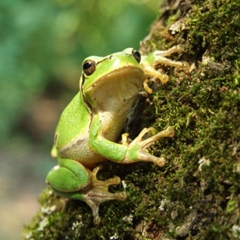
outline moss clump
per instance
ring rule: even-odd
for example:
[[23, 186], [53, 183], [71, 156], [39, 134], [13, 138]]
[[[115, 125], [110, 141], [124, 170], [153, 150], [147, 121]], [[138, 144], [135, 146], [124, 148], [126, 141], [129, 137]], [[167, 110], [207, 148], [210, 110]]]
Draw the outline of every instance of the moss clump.
[[40, 205], [41, 203], [41, 208], [38, 213], [34, 218], [31, 223], [27, 226], [25, 226], [24, 233], [24, 239], [30, 239], [28, 240], [37, 239], [44, 239], [48, 240], [57, 239], [61, 239], [62, 231], [62, 217], [64, 213], [63, 209], [65, 208], [65, 200], [59, 198], [55, 196], [53, 196], [53, 193], [51, 189], [47, 188], [42, 194], [39, 200]]
[[[159, 87], [152, 100], [153, 104], [144, 110], [141, 119], [144, 119], [144, 114], [153, 114], [148, 120], [155, 119], [154, 127], [160, 130], [170, 125], [175, 127], [176, 135], [174, 139], [163, 139], [153, 146], [151, 150], [155, 155], [163, 154], [167, 157], [168, 162], [165, 167], [160, 169], [152, 164], [142, 163], [127, 165], [122, 165], [109, 162], [105, 163], [99, 177], [105, 179], [118, 175], [125, 182], [128, 199], [123, 202], [114, 201], [105, 203], [100, 206], [101, 225], [95, 227], [92, 222], [91, 210], [85, 203], [74, 201], [67, 201], [66, 206], [60, 199], [46, 191], [41, 200], [42, 208], [49, 209], [53, 208], [50, 215], [42, 210], [25, 230], [27, 239], [184, 239], [240, 239], [240, 133], [239, 129], [240, 119], [240, 78], [239, 74], [240, 58], [239, 45], [240, 34], [238, 30], [240, 19], [239, 9], [240, 5], [239, 0], [227, 1], [206, 1], [183, 2], [180, 6], [171, 5], [164, 11], [159, 19], [154, 25], [151, 33], [142, 44], [142, 51], [147, 52], [157, 49], [165, 49], [177, 44], [182, 44], [185, 50], [183, 54], [172, 56], [177, 59], [188, 61], [191, 65], [190, 72], [186, 73], [175, 69], [162, 66], [163, 70], [170, 75], [170, 82]], [[120, 191], [118, 185], [113, 191]], [[142, 125], [149, 126], [145, 121]]]

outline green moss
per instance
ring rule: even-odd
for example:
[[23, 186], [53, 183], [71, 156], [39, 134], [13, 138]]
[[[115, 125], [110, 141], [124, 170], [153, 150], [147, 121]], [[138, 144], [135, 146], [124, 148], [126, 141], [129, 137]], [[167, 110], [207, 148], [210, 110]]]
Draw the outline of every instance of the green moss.
[[65, 200], [58, 198], [60, 197], [53, 196], [53, 191], [47, 188], [42, 194], [40, 198], [39, 203], [41, 204], [41, 208], [38, 213], [33, 219], [31, 223], [27, 226], [25, 226], [24, 233], [24, 239], [30, 239], [28, 240], [37, 239], [44, 239], [48, 240], [57, 239], [61, 238], [62, 232], [62, 217], [64, 213], [63, 209], [65, 208]]
[[[164, 239], [240, 239], [240, 233], [240, 179], [240, 133], [239, 129], [240, 117], [240, 78], [239, 71], [240, 55], [239, 44], [240, 34], [238, 29], [240, 20], [239, 9], [240, 5], [239, 1], [209, 1], [192, 1], [191, 12], [181, 7], [171, 9], [166, 18], [166, 13], [153, 27], [150, 35], [142, 44], [142, 51], [147, 52], [155, 48], [164, 49], [180, 43], [186, 48], [184, 53], [172, 57], [187, 60], [191, 65], [191, 70], [188, 74], [176, 69], [162, 67], [170, 76], [170, 82], [159, 87], [152, 100], [153, 104], [145, 110], [140, 119], [148, 121], [139, 125], [149, 126], [149, 121], [155, 119], [154, 127], [161, 130], [167, 126], [174, 126], [177, 135], [172, 139], [164, 139], [150, 149], [155, 155], [162, 154], [166, 156], [168, 161], [165, 167], [161, 168], [149, 163], [140, 163], [126, 166], [108, 162], [104, 164], [103, 170], [99, 173], [99, 177], [105, 179], [118, 175], [125, 182], [128, 199], [123, 202], [114, 201], [103, 203], [100, 207], [101, 225], [95, 227], [92, 222], [91, 210], [85, 203], [74, 201], [68, 201], [64, 207], [63, 201], [51, 194], [46, 190], [41, 199], [42, 209], [33, 221], [24, 231], [30, 236], [26, 239]], [[121, 191], [121, 186], [116, 186], [112, 191]], [[43, 209], [51, 209], [51, 215]], [[173, 35], [173, 24], [175, 24], [175, 30]]]

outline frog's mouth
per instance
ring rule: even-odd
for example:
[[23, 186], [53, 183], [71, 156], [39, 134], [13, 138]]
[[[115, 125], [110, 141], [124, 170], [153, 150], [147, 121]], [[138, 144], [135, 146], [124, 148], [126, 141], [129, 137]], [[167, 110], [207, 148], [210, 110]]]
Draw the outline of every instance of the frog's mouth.
[[108, 110], [107, 108], [115, 106], [117, 108], [125, 104], [130, 104], [134, 101], [142, 87], [143, 83], [146, 78], [144, 72], [141, 68], [132, 66], [125, 66], [121, 68], [113, 71], [101, 78], [87, 89], [85, 89], [85, 96], [88, 102], [91, 106], [95, 108], [104, 110]]

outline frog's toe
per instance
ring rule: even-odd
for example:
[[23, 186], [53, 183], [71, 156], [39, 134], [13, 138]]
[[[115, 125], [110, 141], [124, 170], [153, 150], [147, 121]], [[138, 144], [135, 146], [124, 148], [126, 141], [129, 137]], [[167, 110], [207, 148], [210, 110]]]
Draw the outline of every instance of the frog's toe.
[[139, 159], [141, 159], [141, 161], [150, 162], [152, 162], [156, 164], [160, 167], [161, 167], [165, 166], [166, 162], [165, 158], [161, 156], [159, 157], [154, 156], [144, 151], [140, 151], [138, 155]]
[[[126, 192], [112, 193], [108, 192], [104, 194], [101, 193], [101, 197], [103, 197], [101, 201], [97, 201], [100, 199], [97, 199], [99, 196], [96, 198], [97, 197], [91, 194], [88, 194], [87, 200], [85, 201], [89, 206], [92, 210], [93, 216], [93, 221], [95, 225], [99, 225], [101, 221], [101, 219], [99, 215], [99, 207], [100, 203], [105, 201], [112, 200], [118, 200], [122, 201], [126, 200], [127, 196]], [[111, 197], [110, 195], [111, 193]]]
[[161, 156], [157, 158], [155, 162], [159, 167], [161, 167], [165, 166], [166, 162], [166, 159], [163, 157]]
[[111, 178], [105, 181], [102, 181], [98, 180], [96, 175], [98, 171], [99, 171], [101, 167], [98, 167], [93, 170], [92, 175], [92, 182], [90, 186], [86, 188], [83, 192], [84, 196], [84, 200], [91, 208], [93, 213], [94, 221], [95, 224], [99, 224], [101, 220], [98, 213], [100, 204], [106, 201], [113, 200], [118, 200], [122, 201], [126, 200], [127, 196], [126, 192], [122, 192], [112, 193], [108, 191], [109, 186], [112, 185], [117, 185], [121, 183], [121, 179], [118, 177]]
[[162, 138], [166, 138], [167, 137], [171, 138], [174, 137], [175, 133], [174, 129], [173, 127], [169, 127], [164, 130], [140, 142], [139, 144], [141, 147], [146, 149], [147, 148], [151, 145], [155, 143], [158, 140]]
[[[137, 151], [137, 161], [153, 162], [154, 163], [161, 167], [163, 167], [164, 166], [166, 162], [165, 158], [161, 156], [159, 157], [154, 156], [147, 152], [147, 148], [153, 144], [158, 140], [162, 138], [170, 137], [170, 138], [174, 137], [174, 129], [175, 128], [171, 127], [166, 128], [166, 129], [143, 140], [142, 139], [146, 133], [150, 132], [154, 132], [152, 128], [147, 128], [143, 129], [140, 133], [129, 145], [133, 150], [136, 145], [138, 147]], [[124, 161], [128, 163], [136, 161], [131, 159], [132, 155], [134, 158], [134, 154], [129, 154], [128, 158]]]

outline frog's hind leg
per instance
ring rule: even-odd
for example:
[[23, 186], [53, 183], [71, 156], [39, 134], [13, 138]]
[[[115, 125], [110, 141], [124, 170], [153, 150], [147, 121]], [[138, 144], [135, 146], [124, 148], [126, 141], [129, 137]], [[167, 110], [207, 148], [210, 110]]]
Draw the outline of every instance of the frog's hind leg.
[[87, 169], [80, 163], [76, 161], [69, 159], [59, 159], [59, 166], [54, 167], [49, 173], [47, 177], [47, 181], [48, 183], [58, 195], [72, 199], [80, 200], [85, 202], [89, 205], [92, 210], [95, 224], [99, 224], [101, 220], [99, 216], [99, 205], [103, 202], [111, 200], [125, 200], [127, 196], [125, 192], [112, 193], [108, 191], [109, 185], [117, 185], [121, 183], [121, 178], [117, 177], [112, 178], [105, 181], [101, 181], [97, 179], [97, 174], [101, 167], [101, 166], [96, 167], [92, 172]]

